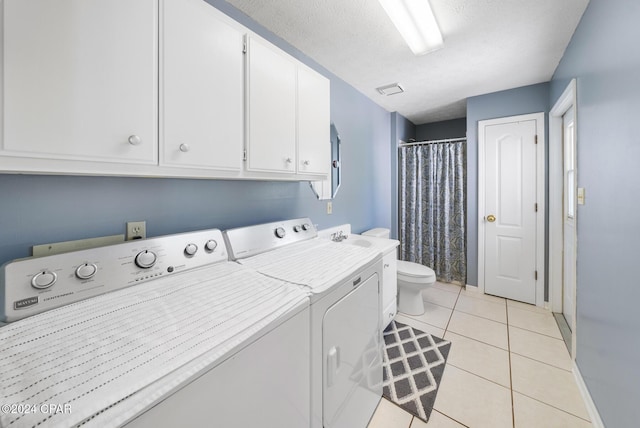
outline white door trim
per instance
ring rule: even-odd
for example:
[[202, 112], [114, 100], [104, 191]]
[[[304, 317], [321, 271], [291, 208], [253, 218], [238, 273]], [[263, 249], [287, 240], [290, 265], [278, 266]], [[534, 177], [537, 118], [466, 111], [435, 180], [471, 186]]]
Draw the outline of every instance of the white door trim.
[[[549, 163], [549, 277], [549, 295], [551, 310], [557, 313], [563, 313], [562, 288], [563, 276], [563, 116], [572, 106], [574, 110], [574, 121], [576, 133], [576, 143], [578, 139], [578, 121], [576, 79], [572, 79], [549, 113], [550, 126]], [[572, 323], [573, 328], [572, 332], [571, 357], [575, 360], [576, 348], [576, 298], [577, 281], [574, 289]]]
[[536, 284], [536, 306], [544, 307], [544, 285], [545, 271], [544, 266], [545, 244], [545, 124], [545, 112], [478, 121], [478, 210], [477, 214], [478, 230], [478, 291], [485, 294], [485, 270], [484, 266], [485, 258], [484, 250], [485, 230], [484, 214], [485, 210], [485, 145], [484, 128], [488, 126], [519, 121], [536, 120], [536, 132], [538, 137], [537, 152], [536, 183], [536, 190], [538, 209], [538, 213], [536, 221], [536, 269], [538, 273]]

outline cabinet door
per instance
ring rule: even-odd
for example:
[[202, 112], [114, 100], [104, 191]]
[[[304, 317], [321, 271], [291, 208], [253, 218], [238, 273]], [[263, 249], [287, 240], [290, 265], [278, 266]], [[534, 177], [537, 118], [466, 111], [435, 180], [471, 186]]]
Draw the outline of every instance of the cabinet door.
[[13, 156], [140, 163], [157, 163], [157, 31], [158, 13], [157, 0], [5, 0], [1, 3], [3, 27], [3, 111], [3, 131], [0, 154]]
[[330, 171], [330, 93], [329, 80], [316, 72], [299, 64], [298, 72], [298, 172], [304, 174], [321, 174], [328, 175]]
[[202, 0], [163, 0], [162, 19], [161, 96], [161, 165], [201, 167], [229, 170], [239, 170], [242, 164], [243, 126], [243, 33], [230, 24], [217, 10]]
[[296, 173], [296, 64], [293, 59], [274, 46], [256, 38], [248, 38], [248, 77], [247, 86], [248, 96], [247, 127], [248, 171], [254, 171]]
[[384, 255], [383, 260], [382, 298], [382, 315], [383, 327], [385, 327], [392, 321], [396, 314], [397, 310], [397, 264], [396, 251], [395, 249]]

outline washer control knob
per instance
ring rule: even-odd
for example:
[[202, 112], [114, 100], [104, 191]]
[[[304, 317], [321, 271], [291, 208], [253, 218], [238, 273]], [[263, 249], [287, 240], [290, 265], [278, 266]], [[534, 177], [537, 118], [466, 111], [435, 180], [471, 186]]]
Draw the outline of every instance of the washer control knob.
[[205, 250], [208, 252], [213, 252], [216, 248], [218, 244], [216, 243], [218, 242], [212, 239], [210, 240], [208, 240], [205, 244]]
[[92, 263], [85, 263], [79, 266], [78, 266], [75, 272], [76, 277], [82, 280], [86, 280], [92, 278], [96, 274], [97, 270], [97, 266]]
[[36, 274], [32, 277], [31, 284], [34, 288], [39, 289], [46, 289], [50, 287], [55, 283], [57, 279], [57, 275], [53, 272], [46, 270]]
[[295, 225], [293, 228], [294, 232], [298, 233], [298, 231], [299, 233], [302, 229], [300, 225]]
[[286, 234], [286, 232], [284, 228], [283, 227], [279, 227], [275, 229], [275, 236], [278, 238], [284, 238], [284, 237]]
[[184, 252], [187, 256], [193, 256], [198, 250], [198, 248], [196, 244], [190, 243], [185, 247]]
[[144, 269], [151, 268], [155, 264], [157, 259], [157, 255], [152, 251], [146, 250], [137, 254], [135, 258], [135, 264], [139, 267]]
[[305, 223], [302, 225], [302, 229], [305, 231], [307, 231], [311, 229], [311, 226], [307, 223]]

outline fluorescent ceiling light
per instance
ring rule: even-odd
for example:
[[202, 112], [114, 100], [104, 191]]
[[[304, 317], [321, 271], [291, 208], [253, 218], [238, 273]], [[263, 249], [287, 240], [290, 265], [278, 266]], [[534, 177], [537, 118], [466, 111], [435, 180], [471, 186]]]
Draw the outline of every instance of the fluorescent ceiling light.
[[433, 51], [442, 47], [443, 43], [443, 38], [428, 0], [378, 0], [412, 51], [416, 55], [421, 55]]

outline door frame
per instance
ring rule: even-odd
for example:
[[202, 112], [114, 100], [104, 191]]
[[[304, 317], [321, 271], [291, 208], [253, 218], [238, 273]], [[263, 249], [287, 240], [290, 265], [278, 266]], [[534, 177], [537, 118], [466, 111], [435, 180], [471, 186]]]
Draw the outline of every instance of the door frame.
[[[578, 145], [578, 118], [577, 95], [577, 82], [574, 77], [569, 83], [554, 105], [549, 114], [550, 126], [549, 163], [549, 297], [552, 312], [563, 313], [563, 241], [564, 237], [563, 228], [563, 178], [564, 173], [563, 164], [563, 116], [572, 106], [574, 110], [574, 120], [576, 144], [576, 153]], [[573, 293], [573, 298], [571, 346], [571, 358], [575, 360], [576, 349], [577, 277]], [[578, 235], [577, 224], [577, 211], [576, 214], [576, 240]], [[578, 175], [578, 167], [576, 163], [576, 170]]]
[[478, 210], [477, 215], [478, 229], [478, 292], [485, 294], [485, 255], [484, 251], [485, 245], [485, 221], [484, 217], [485, 207], [485, 128], [490, 125], [503, 124], [521, 121], [536, 120], [537, 145], [536, 186], [536, 196], [538, 207], [536, 222], [536, 257], [535, 268], [539, 274], [536, 282], [536, 306], [544, 307], [545, 261], [545, 229], [546, 225], [545, 218], [545, 174], [546, 170], [545, 161], [545, 112], [535, 113], [478, 121]]

